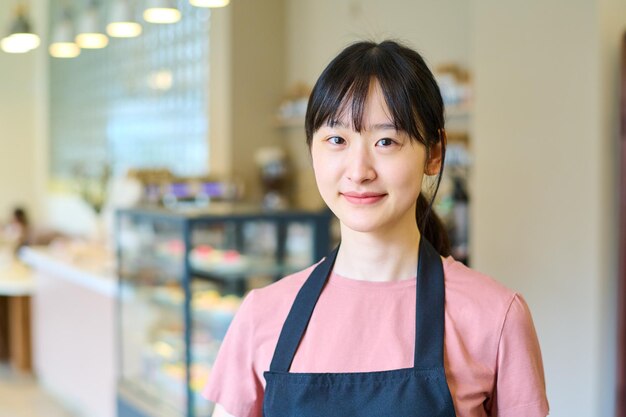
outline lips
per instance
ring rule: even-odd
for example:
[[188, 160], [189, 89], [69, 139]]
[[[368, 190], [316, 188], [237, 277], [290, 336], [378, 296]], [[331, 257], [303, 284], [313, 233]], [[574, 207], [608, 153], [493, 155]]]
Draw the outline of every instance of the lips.
[[348, 202], [359, 205], [364, 205], [373, 204], [383, 199], [387, 195], [384, 193], [378, 193], [368, 192], [364, 193], [350, 192], [346, 192], [344, 193], [340, 193]]

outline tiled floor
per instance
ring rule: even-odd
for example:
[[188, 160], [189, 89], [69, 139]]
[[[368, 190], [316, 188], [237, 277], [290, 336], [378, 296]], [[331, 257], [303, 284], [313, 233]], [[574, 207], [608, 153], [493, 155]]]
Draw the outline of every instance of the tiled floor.
[[32, 376], [18, 374], [12, 371], [10, 367], [4, 364], [0, 363], [0, 417], [77, 417], [67, 411], [52, 397], [41, 389]]

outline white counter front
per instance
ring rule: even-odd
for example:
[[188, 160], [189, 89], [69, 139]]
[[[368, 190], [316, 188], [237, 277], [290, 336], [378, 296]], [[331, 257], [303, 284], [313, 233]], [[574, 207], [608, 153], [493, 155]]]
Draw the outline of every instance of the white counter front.
[[26, 248], [21, 253], [21, 259], [33, 269], [35, 286], [32, 302], [33, 358], [35, 372], [42, 385], [80, 415], [98, 417], [115, 417], [115, 392], [117, 367], [115, 313], [117, 280], [113, 273], [113, 257], [101, 248], [84, 244], [71, 244], [48, 249], [38, 248]]

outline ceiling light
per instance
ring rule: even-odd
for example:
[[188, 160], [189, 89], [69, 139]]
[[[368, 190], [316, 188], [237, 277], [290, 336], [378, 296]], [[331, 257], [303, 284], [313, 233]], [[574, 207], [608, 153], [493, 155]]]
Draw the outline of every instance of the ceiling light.
[[109, 23], [106, 28], [107, 33], [112, 37], [120, 37], [127, 38], [139, 36], [142, 32], [142, 25], [136, 21], [133, 16], [134, 16], [129, 0], [116, 0], [112, 5]]
[[9, 35], [0, 41], [0, 46], [6, 53], [24, 53], [37, 48], [40, 44], [40, 37], [33, 32], [24, 7], [22, 6], [17, 6], [15, 19], [12, 23]]
[[176, 6], [174, 1], [170, 0], [151, 0], [147, 1], [148, 5], [144, 11], [143, 16], [146, 21], [152, 23], [158, 23], [165, 24], [178, 22], [182, 15]]
[[151, 73], [148, 77], [148, 86], [152, 89], [156, 90], [165, 91], [171, 89], [173, 82], [173, 73], [169, 70], [159, 70]]
[[80, 49], [75, 42], [66, 42], [64, 43], [58, 42], [49, 45], [49, 51], [50, 55], [56, 58], [72, 58], [77, 57], [80, 53]]
[[101, 28], [100, 17], [99, 11], [95, 0], [91, 0], [78, 21], [78, 33], [75, 39], [77, 44], [82, 48], [89, 49], [97, 49], [106, 47], [108, 44], [108, 37], [103, 32]]
[[190, 0], [190, 4], [197, 7], [201, 7], [216, 8], [223, 7], [227, 6], [230, 2], [230, 0]]
[[74, 41], [74, 30], [70, 12], [68, 8], [64, 8], [61, 12], [61, 16], [54, 28], [52, 35], [52, 41], [49, 47], [49, 52], [51, 56], [58, 58], [72, 58], [78, 56], [80, 53], [80, 49]]

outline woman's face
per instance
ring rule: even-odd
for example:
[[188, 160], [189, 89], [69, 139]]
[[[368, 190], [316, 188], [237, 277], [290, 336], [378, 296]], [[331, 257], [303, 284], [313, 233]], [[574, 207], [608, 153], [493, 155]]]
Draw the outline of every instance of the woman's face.
[[[412, 139], [403, 131], [396, 131], [378, 82], [372, 82], [365, 106], [363, 118], [363, 128], [360, 133], [353, 130], [350, 114], [345, 114], [342, 120], [330, 121], [313, 134], [311, 148], [312, 160], [317, 184], [322, 198], [343, 224], [354, 231], [363, 232], [389, 231], [395, 226], [415, 225], [415, 210], [425, 168], [426, 158], [426, 149], [424, 145]], [[438, 161], [433, 159], [426, 168], [428, 175], [436, 174], [439, 168]]]

